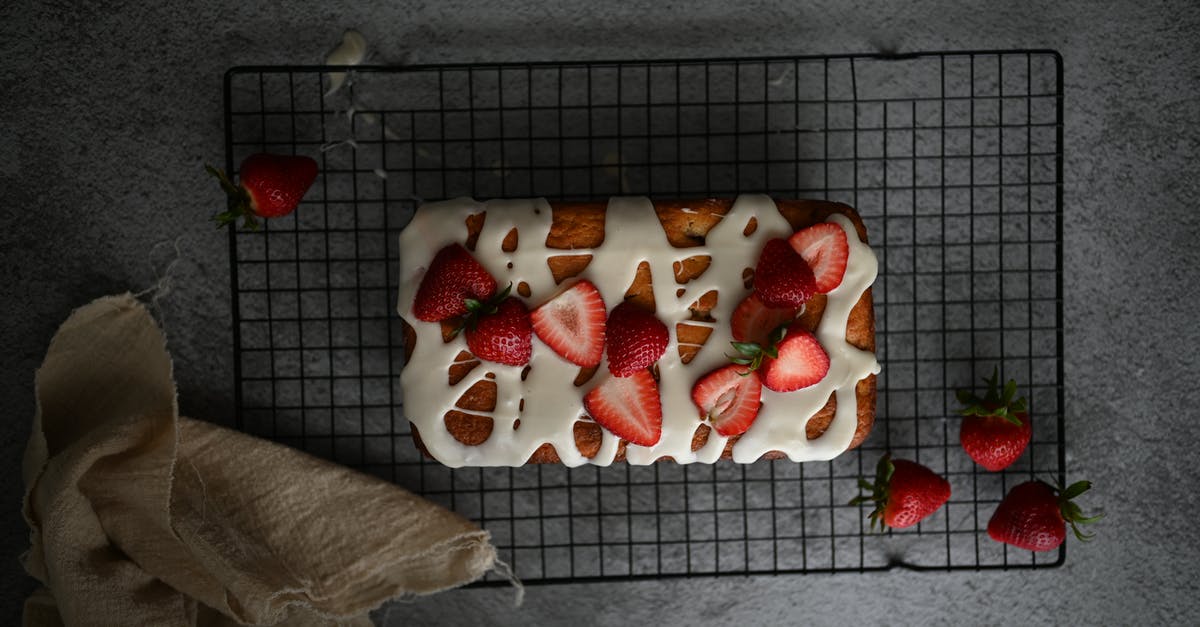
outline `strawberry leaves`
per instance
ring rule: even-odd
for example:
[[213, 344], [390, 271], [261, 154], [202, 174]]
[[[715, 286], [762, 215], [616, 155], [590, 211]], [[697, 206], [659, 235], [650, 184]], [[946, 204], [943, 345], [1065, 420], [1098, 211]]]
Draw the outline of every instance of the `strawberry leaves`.
[[227, 194], [227, 210], [214, 215], [211, 219], [216, 222], [219, 229], [236, 222], [238, 218], [243, 218], [243, 228], [254, 232], [260, 228], [260, 223], [255, 217], [253, 212], [245, 210], [250, 204], [250, 197], [246, 190], [232, 182], [224, 170], [205, 164], [205, 169], [209, 174], [218, 179], [220, 187]]
[[882, 522], [883, 511], [889, 497], [891, 479], [895, 472], [895, 466], [891, 459], [891, 454], [887, 453], [879, 459], [876, 469], [876, 477], [874, 485], [862, 477], [858, 478], [858, 487], [870, 494], [861, 494], [850, 501], [848, 505], [855, 506], [870, 502], [877, 505], [869, 514], [871, 532], [878, 526], [882, 532], [888, 526]]
[[1084, 533], [1079, 526], [1095, 523], [1104, 517], [1103, 513], [1092, 516], [1086, 516], [1078, 504], [1074, 503], [1073, 499], [1088, 491], [1092, 486], [1091, 481], [1082, 480], [1071, 484], [1065, 488], [1056, 485], [1056, 490], [1059, 494], [1058, 500], [1060, 512], [1064, 520], [1071, 528], [1073, 533], [1078, 540], [1086, 542], [1094, 538], [1095, 533]]
[[744, 342], [732, 341], [731, 345], [737, 353], [736, 355], [726, 355], [732, 363], [749, 367], [745, 374], [759, 369], [762, 365], [765, 358], [778, 358], [778, 344], [786, 335], [788, 323], [783, 323], [769, 333], [766, 344], [760, 344], [753, 342]]
[[957, 412], [963, 416], [995, 416], [1003, 419], [1015, 425], [1019, 426], [1023, 423], [1017, 415], [1028, 412], [1026, 399], [1022, 397], [1014, 399], [1017, 389], [1015, 380], [1010, 379], [1004, 386], [1002, 395], [998, 388], [999, 377], [998, 368], [994, 368], [992, 377], [982, 379], [988, 386], [984, 397], [980, 398], [971, 391], [967, 390], [960, 390], [956, 391], [956, 398], [965, 406]]
[[463, 302], [468, 312], [452, 332], [452, 338], [465, 329], [474, 330], [478, 324], [479, 318], [497, 313], [500, 304], [510, 296], [512, 288], [511, 281], [504, 289], [485, 301], [472, 298], [465, 298]]

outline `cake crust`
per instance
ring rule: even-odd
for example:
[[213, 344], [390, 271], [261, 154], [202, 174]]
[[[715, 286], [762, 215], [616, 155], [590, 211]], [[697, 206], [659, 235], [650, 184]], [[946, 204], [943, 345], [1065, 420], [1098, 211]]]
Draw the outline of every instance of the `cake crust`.
[[[732, 199], [708, 199], [696, 201], [654, 200], [654, 208], [670, 244], [681, 249], [703, 245], [705, 236], [733, 206]], [[607, 202], [573, 203], [550, 202], [554, 217], [544, 246], [558, 250], [587, 249], [599, 246], [604, 240]], [[443, 418], [447, 431], [465, 445], [477, 445], [487, 440], [493, 430], [492, 418], [471, 412], [490, 412], [496, 407], [496, 385], [484, 378], [469, 388]], [[815, 200], [775, 200], [775, 205], [794, 231], [826, 220], [831, 214], [840, 213], [851, 220], [860, 240], [867, 243], [866, 228], [855, 209], [840, 203]], [[845, 341], [859, 349], [875, 352], [875, 325], [871, 290], [867, 289], [849, 313]], [[856, 383], [857, 424], [849, 449], [857, 447], [867, 438], [874, 424], [876, 404], [876, 375], [871, 374]], [[575, 445], [583, 456], [591, 459], [599, 452], [602, 436], [600, 425], [583, 419], [574, 424]], [[684, 322], [676, 327], [682, 361], [688, 362], [709, 336], [709, 329]], [[589, 254], [554, 256], [547, 261], [557, 283], [582, 273], [591, 259]], [[642, 265], [624, 297], [652, 310], [654, 302], [649, 265]], [[806, 429], [809, 440], [822, 436], [831, 423], [836, 409], [836, 398], [832, 393], [827, 403], [807, 422]], [[709, 266], [709, 258], [697, 255], [675, 265], [675, 281], [681, 285], [701, 275]], [[824, 310], [825, 295], [818, 295], [808, 302], [799, 320], [807, 330], [814, 331]], [[448, 385], [454, 385], [480, 364], [464, 351], [447, 372]], [[712, 320], [708, 315], [718, 296], [710, 291], [691, 305], [692, 320]], [[464, 223], [465, 246], [472, 251], [483, 224], [483, 214], [476, 214]], [[526, 462], [532, 464], [562, 462], [553, 445], [546, 442], [535, 451]], [[706, 443], [711, 429], [697, 419], [697, 429], [692, 441], [692, 450], [698, 450]], [[406, 359], [411, 356], [416, 338], [413, 329], [403, 320], [406, 344]], [[504, 241], [504, 250], [516, 249], [521, 235], [513, 230]], [[740, 435], [729, 438], [720, 458], [731, 459], [733, 447]], [[581, 385], [596, 373], [594, 369], [581, 369], [575, 383]], [[430, 456], [414, 424], [411, 431], [415, 442], [424, 455]], [[615, 460], [624, 461], [626, 442], [620, 441]], [[443, 338], [449, 340], [454, 328], [449, 322], [443, 324]], [[773, 459], [785, 457], [781, 451], [768, 451], [762, 458]], [[528, 290], [519, 285], [514, 288], [525, 297]], [[745, 228], [749, 233], [755, 226], [753, 221]], [[753, 276], [744, 277], [748, 286]]]

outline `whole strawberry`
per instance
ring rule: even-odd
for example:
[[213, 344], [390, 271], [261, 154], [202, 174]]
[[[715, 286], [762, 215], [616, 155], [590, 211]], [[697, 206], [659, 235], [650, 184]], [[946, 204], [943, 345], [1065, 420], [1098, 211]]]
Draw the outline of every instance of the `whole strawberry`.
[[988, 535], [994, 540], [1032, 551], [1048, 551], [1057, 548], [1065, 541], [1067, 524], [1069, 524], [1077, 538], [1082, 541], [1090, 540], [1094, 534], [1083, 534], [1078, 525], [1094, 523], [1103, 515], [1085, 517], [1078, 505], [1071, 501], [1092, 487], [1089, 481], [1080, 481], [1060, 490], [1040, 481], [1030, 481], [1018, 485], [1011, 489], [997, 508], [987, 526]]
[[468, 314], [468, 301], [488, 301], [495, 294], [497, 286], [495, 279], [470, 254], [462, 245], [455, 243], [441, 249], [434, 257], [419, 286], [414, 300], [413, 313], [420, 321], [437, 322]]
[[1024, 397], [1014, 399], [1016, 391], [1016, 381], [1010, 380], [1006, 383], [1002, 396], [998, 389], [998, 372], [994, 369], [993, 376], [984, 380], [988, 386], [985, 396], [981, 399], [968, 390], [959, 390], [956, 397], [966, 406], [958, 412], [964, 416], [960, 426], [960, 442], [964, 450], [974, 461], [990, 471], [998, 471], [1008, 467], [1021, 456], [1031, 439], [1032, 429]]
[[767, 241], [756, 266], [753, 283], [755, 291], [764, 305], [774, 308], [797, 308], [811, 298], [816, 292], [816, 280], [811, 267], [792, 247], [787, 240], [777, 238]]
[[229, 199], [227, 210], [213, 217], [220, 227], [234, 223], [241, 217], [245, 228], [255, 230], [259, 225], [257, 218], [274, 218], [284, 216], [294, 211], [305, 194], [316, 178], [318, 171], [317, 161], [305, 156], [256, 153], [245, 158], [239, 168], [239, 185], [234, 185], [223, 171], [206, 165], [206, 170], [218, 179]]
[[530, 360], [532, 349], [532, 325], [530, 315], [523, 302], [515, 298], [504, 298], [496, 304], [472, 302], [472, 313], [478, 315], [477, 320], [474, 316], [467, 324], [465, 337], [468, 348], [477, 358], [502, 364], [519, 366], [527, 364]]
[[906, 460], [892, 460], [890, 454], [885, 454], [877, 465], [876, 482], [872, 484], [864, 479], [859, 479], [859, 488], [871, 491], [871, 495], [861, 495], [850, 501], [850, 506], [873, 501], [876, 508], [869, 514], [872, 530], [878, 524], [882, 527], [904, 528], [912, 526], [931, 515], [949, 500], [951, 493], [950, 484], [925, 466]]
[[627, 377], [650, 366], [664, 354], [669, 341], [668, 328], [650, 312], [629, 301], [623, 301], [612, 310], [608, 317], [606, 330], [608, 365], [610, 372], [617, 377]]

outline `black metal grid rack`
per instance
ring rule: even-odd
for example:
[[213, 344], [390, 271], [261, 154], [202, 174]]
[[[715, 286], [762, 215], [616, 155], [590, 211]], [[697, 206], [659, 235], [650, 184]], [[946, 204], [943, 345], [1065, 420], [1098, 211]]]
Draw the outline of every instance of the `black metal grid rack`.
[[[346, 87], [328, 96], [330, 67], [242, 67], [226, 74], [227, 166], [256, 151], [293, 152], [317, 157], [322, 174], [296, 214], [230, 236], [239, 428], [393, 480], [481, 523], [525, 582], [696, 575], [873, 570], [898, 566], [935, 569], [1036, 567], [1061, 565], [1066, 552], [1039, 556], [993, 543], [983, 528], [1006, 488], [1034, 476], [1062, 479], [1064, 472], [1062, 345], [1062, 59], [1050, 50], [871, 56], [353, 68]], [[420, 457], [409, 436], [398, 385], [402, 332], [395, 312], [397, 234], [420, 200], [458, 196], [599, 199], [628, 193], [671, 198], [734, 195], [740, 192], [834, 199], [859, 208], [882, 265], [875, 292], [880, 362], [878, 425], [864, 446], [831, 462], [731, 464], [451, 470]], [[997, 364], [1031, 400], [1034, 438], [1023, 458], [1002, 474], [980, 471], [958, 447], [953, 390], [978, 383]], [[872, 535], [864, 507], [846, 505], [884, 450], [915, 459], [950, 478], [954, 495], [947, 506], [916, 528]]]

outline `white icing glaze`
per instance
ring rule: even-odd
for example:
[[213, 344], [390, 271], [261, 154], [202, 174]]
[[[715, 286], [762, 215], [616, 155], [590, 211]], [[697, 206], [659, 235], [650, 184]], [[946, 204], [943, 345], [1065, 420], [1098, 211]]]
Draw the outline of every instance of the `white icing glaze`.
[[[359, 31], [349, 29], [344, 32], [342, 40], [339, 45], [329, 52], [325, 60], [325, 65], [357, 65], [363, 62], [366, 55], [367, 45], [365, 38]], [[330, 86], [325, 95], [329, 96], [339, 90], [345, 82], [346, 72], [332, 72], [327, 74]]]
[[[401, 235], [399, 313], [416, 330], [416, 346], [401, 378], [405, 414], [416, 427], [427, 450], [446, 466], [522, 466], [541, 444], [552, 443], [564, 465], [611, 465], [620, 440], [604, 429], [600, 451], [590, 461], [575, 448], [574, 423], [587, 418], [582, 409], [582, 396], [609, 376], [605, 362], [587, 385], [573, 385], [579, 368], [569, 365], [535, 336], [528, 376], [522, 381], [523, 368], [483, 362], [455, 385], [449, 387], [447, 369], [466, 346], [462, 336], [443, 344], [439, 325], [415, 320], [410, 309], [427, 264], [443, 246], [465, 240], [465, 218], [486, 211], [474, 256], [502, 284], [527, 282], [532, 294], [526, 301], [531, 309], [558, 291], [546, 261], [553, 256], [588, 254], [594, 257], [580, 276], [595, 283], [610, 311], [622, 298], [642, 260], [650, 264], [657, 316], [670, 329], [670, 342], [659, 366], [663, 421], [662, 437], [654, 447], [627, 445], [626, 458], [631, 464], [649, 464], [666, 455], [679, 463], [716, 462], [728, 440], [712, 431], [701, 450], [691, 451], [692, 438], [700, 422], [690, 394], [694, 382], [705, 373], [725, 364], [731, 338], [728, 319], [744, 295], [743, 270], [753, 267], [766, 240], [793, 232], [768, 196], [740, 196], [724, 218], [707, 235], [702, 247], [674, 248], [669, 243], [651, 204], [647, 198], [615, 198], [609, 201], [604, 243], [595, 249], [553, 250], [544, 245], [553, 214], [546, 200], [496, 200], [483, 203], [467, 198], [423, 205]], [[815, 335], [830, 356], [830, 372], [820, 383], [786, 395], [763, 389], [763, 406], [751, 428], [733, 445], [733, 460], [749, 464], [771, 450], [783, 451], [793, 461], [827, 460], [847, 450], [857, 423], [856, 382], [880, 370], [874, 355], [846, 343], [846, 326], [850, 311], [877, 276], [877, 260], [869, 247], [860, 241], [849, 218], [836, 213], [828, 219], [846, 230], [851, 251], [843, 284], [831, 292]], [[459, 443], [444, 427], [444, 416], [467, 389], [491, 373], [496, 378], [497, 402], [493, 412], [473, 412], [495, 420], [491, 436], [477, 447]], [[712, 327], [711, 336], [688, 365], [679, 359], [676, 323]], [[831, 393], [837, 395], [837, 409], [830, 427], [817, 439], [807, 440], [805, 424], [826, 402]], [[692, 256], [712, 256], [712, 263], [702, 275], [681, 286], [674, 281], [673, 264]], [[689, 305], [714, 288], [720, 295], [711, 315], [716, 325], [689, 321]], [[501, 243], [512, 228], [519, 232], [517, 250], [502, 252]], [[757, 220], [757, 229], [747, 237], [743, 232], [751, 216]]]

